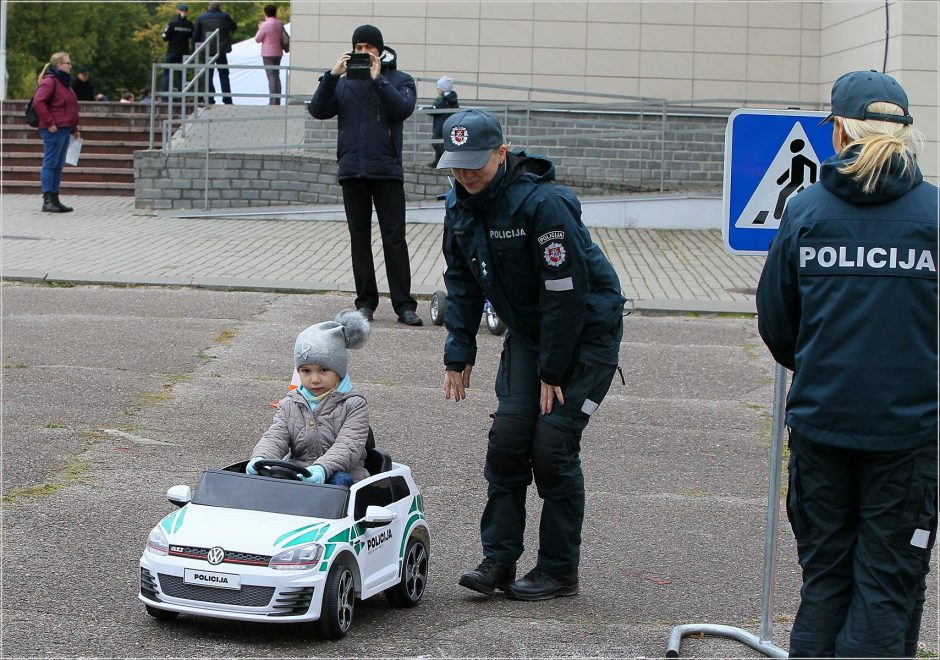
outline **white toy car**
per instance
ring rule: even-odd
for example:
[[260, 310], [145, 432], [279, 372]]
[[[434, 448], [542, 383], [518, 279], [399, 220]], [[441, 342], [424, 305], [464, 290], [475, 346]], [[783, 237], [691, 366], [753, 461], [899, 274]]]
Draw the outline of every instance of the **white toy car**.
[[238, 620], [277, 622], [317, 621], [321, 636], [332, 639], [344, 637], [352, 624], [355, 598], [365, 599], [383, 592], [395, 606], [410, 607], [419, 604], [427, 585], [430, 537], [421, 494], [407, 466], [393, 462], [386, 452], [370, 447], [366, 464], [371, 476], [348, 487], [307, 484], [295, 476], [307, 470], [285, 461], [265, 461], [254, 464], [262, 477], [245, 474], [246, 460], [221, 470], [207, 469], [194, 492], [186, 484], [169, 488], [166, 498], [181, 508], [165, 517], [150, 533], [140, 563], [141, 578], [139, 597], [150, 615], [161, 620], [173, 620], [181, 613]]

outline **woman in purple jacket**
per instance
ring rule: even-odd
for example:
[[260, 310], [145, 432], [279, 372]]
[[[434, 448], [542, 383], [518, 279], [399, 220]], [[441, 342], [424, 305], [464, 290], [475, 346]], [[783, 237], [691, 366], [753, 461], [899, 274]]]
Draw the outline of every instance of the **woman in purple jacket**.
[[[265, 19], [258, 24], [258, 30], [255, 36], [255, 41], [261, 44], [261, 53], [264, 66], [279, 66], [284, 52], [283, 47], [282, 36], [284, 29], [282, 22], [276, 18], [277, 9], [276, 5], [270, 4], [264, 7]], [[270, 94], [269, 105], [280, 105], [281, 86], [280, 75], [280, 69], [265, 69]]]
[[43, 197], [42, 211], [56, 213], [71, 212], [73, 208], [63, 205], [59, 199], [59, 192], [66, 155], [71, 136], [80, 137], [79, 123], [78, 100], [70, 85], [71, 59], [67, 52], [55, 52], [40, 74], [38, 86], [33, 98], [33, 105], [39, 117], [39, 132], [44, 144], [44, 153], [41, 174]]

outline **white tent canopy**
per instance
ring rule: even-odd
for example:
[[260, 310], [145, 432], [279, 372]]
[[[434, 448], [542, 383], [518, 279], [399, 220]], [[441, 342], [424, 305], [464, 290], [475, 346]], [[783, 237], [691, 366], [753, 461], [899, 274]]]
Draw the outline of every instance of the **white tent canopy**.
[[[236, 69], [230, 71], [230, 80], [234, 103], [238, 105], [267, 105], [269, 99], [265, 96], [241, 96], [237, 94], [268, 94], [267, 80], [264, 69]], [[249, 38], [233, 44], [232, 49], [227, 58], [230, 66], [248, 65], [253, 66], [263, 66], [261, 55], [261, 44], [255, 41], [253, 35]], [[287, 92], [286, 77], [287, 72], [282, 69], [280, 73], [282, 92]], [[282, 67], [290, 66], [290, 53], [284, 53], [281, 62]], [[213, 83], [217, 92], [221, 91], [217, 74]], [[289, 35], [291, 31], [291, 23], [286, 23], [284, 27]], [[220, 103], [223, 99], [218, 95], [215, 100]]]

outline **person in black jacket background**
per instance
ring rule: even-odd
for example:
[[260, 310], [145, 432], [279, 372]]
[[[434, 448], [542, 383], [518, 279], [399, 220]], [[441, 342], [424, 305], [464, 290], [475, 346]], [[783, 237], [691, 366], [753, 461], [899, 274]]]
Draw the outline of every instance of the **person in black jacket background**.
[[790, 200], [769, 251], [757, 290], [758, 328], [776, 361], [794, 372], [786, 407], [786, 423], [790, 431], [789, 483], [787, 508], [803, 573], [801, 600], [790, 637], [789, 657], [915, 657], [930, 558], [937, 531], [938, 337], [938, 189], [923, 180], [914, 155], [920, 136], [911, 126], [907, 95], [894, 78], [874, 71], [856, 71], [840, 77], [833, 85], [831, 116], [836, 154], [822, 164], [820, 180]]
[[[436, 86], [438, 94], [431, 107], [435, 109], [453, 109], [460, 108], [457, 95], [453, 88], [454, 80], [446, 75], [437, 80]], [[449, 114], [432, 114], [432, 139], [443, 139], [443, 126]], [[435, 169], [444, 151], [443, 143], [434, 143], [432, 146], [435, 153], [434, 159], [428, 166]]]
[[90, 79], [90, 68], [83, 66], [77, 69], [76, 76], [71, 83], [71, 87], [79, 101], [95, 101], [95, 95], [94, 86]]
[[355, 53], [369, 53], [371, 65], [368, 79], [351, 79], [346, 75], [350, 52], [342, 53], [333, 68], [322, 76], [308, 108], [311, 115], [318, 119], [338, 118], [337, 156], [338, 160], [338, 179], [342, 188], [347, 223], [350, 234], [352, 263], [357, 293], [356, 308], [371, 321], [379, 301], [372, 250], [372, 210], [374, 205], [381, 233], [391, 300], [399, 322], [412, 326], [422, 326], [422, 320], [416, 313], [417, 303], [410, 291], [411, 281], [410, 262], [406, 238], [402, 154], [404, 121], [413, 113], [416, 103], [416, 84], [411, 76], [397, 69], [395, 52], [385, 46], [381, 31], [376, 26], [362, 25], [353, 32], [352, 43]]
[[[213, 31], [219, 29], [219, 42], [218, 57], [215, 64], [219, 66], [218, 72], [224, 104], [234, 104], [231, 96], [230, 75], [228, 67], [227, 55], [232, 49], [232, 35], [237, 29], [237, 24], [228, 13], [222, 11], [220, 3], [214, 1], [209, 4], [208, 11], [197, 18], [194, 29], [193, 40], [195, 44], [204, 42]], [[210, 75], [208, 79], [208, 103], [214, 104], [215, 87], [213, 80], [214, 76]], [[207, 51], [207, 57], [215, 54], [214, 46]]]
[[[185, 57], [191, 53], [193, 49], [194, 24], [187, 18], [189, 9], [186, 4], [179, 4], [175, 7], [178, 15], [169, 21], [162, 34], [162, 39], [167, 42], [167, 48], [164, 63], [182, 63]], [[182, 71], [173, 72], [172, 79], [173, 88], [170, 87], [171, 80], [170, 69], [164, 69], [162, 79], [161, 91], [169, 92], [181, 88]]]

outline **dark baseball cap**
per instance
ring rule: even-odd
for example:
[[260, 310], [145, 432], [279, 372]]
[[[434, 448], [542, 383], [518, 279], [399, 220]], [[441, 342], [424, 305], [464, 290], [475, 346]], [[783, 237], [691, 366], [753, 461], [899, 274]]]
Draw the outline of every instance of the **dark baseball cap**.
[[175, 8], [179, 11], [189, 12], [189, 8], [188, 5], [184, 4], [177, 4]]
[[90, 69], [86, 66], [81, 66], [77, 69], [76, 73], [90, 73]]
[[442, 130], [445, 151], [438, 163], [437, 169], [455, 168], [464, 169], [479, 169], [486, 165], [493, 151], [504, 143], [501, 127], [497, 119], [484, 110], [470, 109], [452, 114], [445, 122]]
[[[831, 113], [822, 123], [832, 122], [834, 116], [861, 120], [879, 120], [912, 125], [913, 119], [908, 112], [908, 98], [904, 90], [894, 78], [886, 74], [871, 70], [850, 72], [839, 77], [833, 85], [831, 93]], [[901, 115], [872, 112], [867, 109], [870, 104], [875, 102], [886, 102], [899, 106], [905, 114]]]

